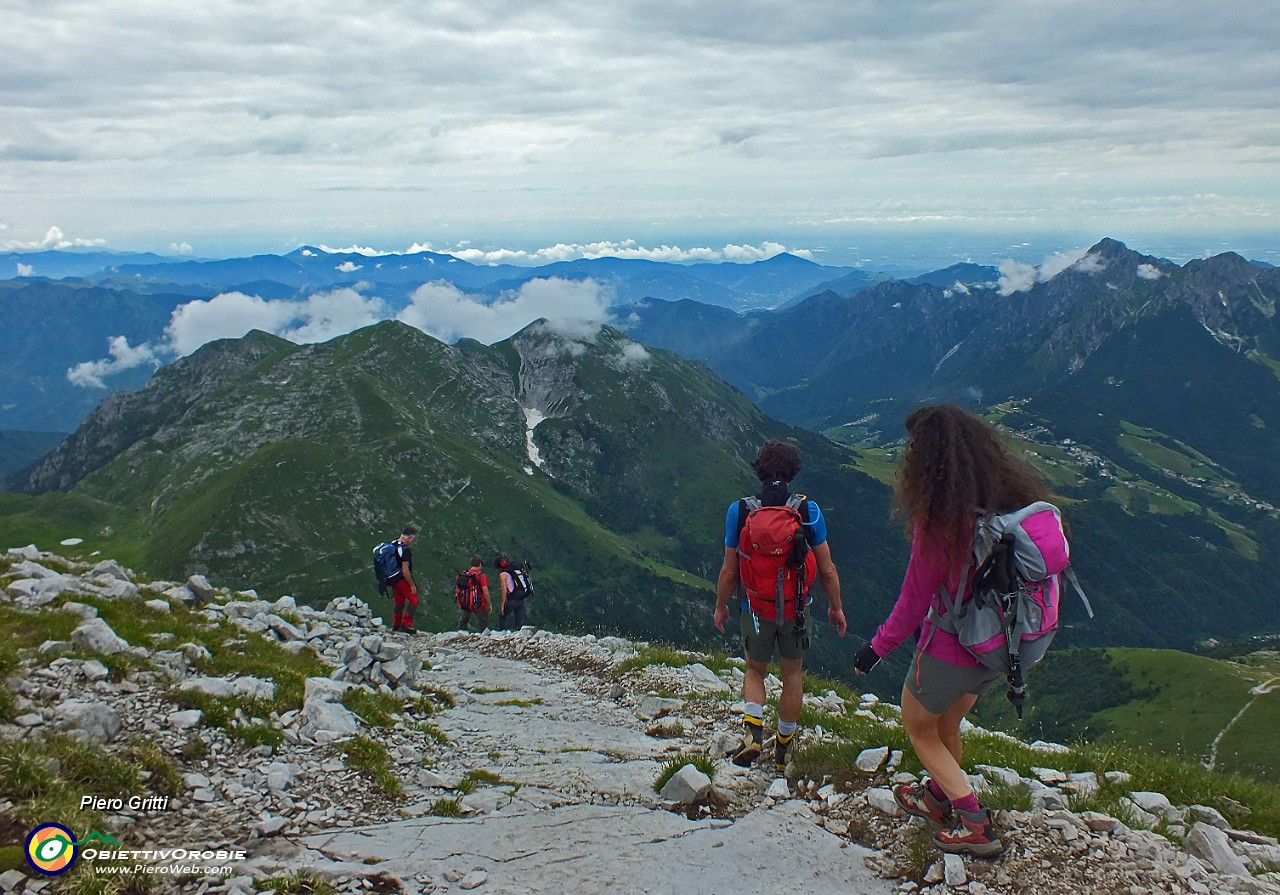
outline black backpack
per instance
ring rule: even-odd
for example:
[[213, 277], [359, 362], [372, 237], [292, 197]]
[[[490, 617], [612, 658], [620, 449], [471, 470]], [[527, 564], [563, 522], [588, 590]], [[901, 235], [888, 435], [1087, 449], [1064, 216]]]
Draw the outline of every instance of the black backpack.
[[513, 588], [507, 600], [522, 600], [532, 595], [534, 588], [528, 572], [528, 562], [512, 562], [505, 570], [511, 577]]
[[382, 542], [373, 549], [373, 566], [379, 594], [384, 595], [389, 589], [389, 581], [401, 573], [400, 560], [398, 550], [398, 539], [387, 542]]

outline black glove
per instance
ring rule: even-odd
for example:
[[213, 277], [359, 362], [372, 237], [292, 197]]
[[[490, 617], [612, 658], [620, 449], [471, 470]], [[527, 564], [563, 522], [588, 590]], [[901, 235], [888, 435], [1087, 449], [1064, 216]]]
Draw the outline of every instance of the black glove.
[[863, 674], [869, 674], [877, 664], [881, 661], [881, 657], [876, 653], [869, 642], [856, 653], [854, 661], [854, 667], [857, 672]]

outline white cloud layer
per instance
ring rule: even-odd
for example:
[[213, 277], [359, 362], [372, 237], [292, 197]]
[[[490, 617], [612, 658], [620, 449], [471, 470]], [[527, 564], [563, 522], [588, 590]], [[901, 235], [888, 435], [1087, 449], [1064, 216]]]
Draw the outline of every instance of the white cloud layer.
[[73, 248], [83, 248], [101, 246], [106, 244], [107, 240], [100, 238], [67, 238], [59, 227], [53, 226], [48, 229], [42, 238], [30, 241], [10, 240], [5, 243], [5, 250], [63, 250]]
[[593, 280], [572, 280], [551, 278], [529, 280], [514, 291], [505, 293], [488, 305], [444, 282], [427, 283], [414, 291], [408, 306], [398, 314], [397, 318], [443, 341], [452, 342], [460, 338], [471, 338], [489, 344], [506, 339], [539, 317], [553, 321], [558, 331], [572, 338], [594, 335], [601, 321], [608, 319], [609, 293]]
[[1088, 273], [1098, 272], [1103, 269], [1102, 261], [1096, 256], [1089, 254], [1087, 249], [1078, 249], [1074, 251], [1055, 253], [1046, 258], [1038, 267], [1011, 259], [1005, 259], [998, 265], [1000, 274], [997, 285], [1000, 296], [1007, 296], [1017, 292], [1029, 291], [1039, 282], [1048, 281], [1069, 268]]
[[346, 288], [313, 295], [303, 300], [269, 300], [238, 292], [224, 293], [207, 300], [196, 300], [180, 305], [173, 312], [162, 340], [133, 347], [124, 336], [111, 337], [106, 358], [80, 364], [67, 370], [67, 380], [81, 387], [102, 388], [106, 386], [105, 377], [144, 365], [157, 366], [188, 355], [209, 342], [225, 338], [239, 338], [254, 330], [262, 330], [299, 343], [323, 342], [386, 318], [388, 310], [381, 299], [362, 295], [354, 289]]
[[[107, 376], [145, 365], [157, 366], [190, 354], [211, 341], [239, 338], [256, 329], [299, 343], [319, 343], [389, 318], [390, 310], [381, 298], [364, 295], [351, 287], [315, 294], [303, 300], [268, 300], [236, 291], [182, 304], [174, 310], [162, 340], [133, 347], [124, 336], [110, 338], [106, 358], [80, 364], [66, 371], [69, 382], [87, 388], [105, 388]], [[593, 339], [608, 314], [611, 294], [594, 280], [533, 279], [487, 304], [442, 281], [420, 286], [396, 318], [446, 342], [468, 337], [489, 344], [506, 339], [533, 321], [545, 317], [571, 350], [576, 342]], [[648, 353], [630, 347], [621, 354], [624, 364], [635, 365], [648, 361]]]
[[[612, 258], [636, 259], [672, 263], [697, 262], [732, 262], [747, 263], [770, 258], [785, 252], [809, 259], [813, 258], [813, 251], [803, 248], [791, 248], [773, 241], [765, 241], [757, 245], [745, 244], [727, 244], [722, 247], [698, 246], [686, 249], [676, 245], [645, 246], [632, 239], [617, 241], [599, 241], [585, 244], [561, 243], [532, 250], [501, 248], [481, 249], [466, 243], [449, 246], [434, 246], [430, 243], [414, 243], [407, 251], [411, 253], [426, 251], [445, 253], [477, 265], [512, 264], [526, 266], [537, 266], [551, 263], [583, 259]], [[341, 251], [374, 253], [373, 249], [348, 249]]]
[[159, 366], [161, 361], [152, 347], [148, 344], [135, 347], [129, 345], [128, 339], [122, 336], [118, 336], [108, 339], [108, 358], [79, 364], [67, 371], [67, 378], [74, 385], [89, 388], [106, 388], [105, 378], [116, 373], [146, 365]]

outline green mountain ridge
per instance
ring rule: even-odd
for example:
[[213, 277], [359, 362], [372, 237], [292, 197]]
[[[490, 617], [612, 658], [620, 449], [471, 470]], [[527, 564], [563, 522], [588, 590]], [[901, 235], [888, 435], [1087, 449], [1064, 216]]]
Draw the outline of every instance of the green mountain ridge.
[[[839, 548], [847, 555], [883, 555], [887, 560], [850, 573], [850, 583], [869, 588], [896, 548], [897, 536], [882, 524], [887, 514], [886, 489], [846, 466], [850, 453], [820, 436], [777, 424], [702, 367], [663, 350], [645, 349], [609, 328], [566, 334], [542, 322], [491, 348], [469, 341], [450, 347], [404, 324], [383, 323], [319, 345], [297, 346], [262, 333], [216, 343], [157, 373], [145, 389], [109, 397], [80, 429], [31, 473], [23, 485], [38, 496], [0, 495], [0, 531], [15, 538], [41, 524], [60, 537], [80, 536], [151, 573], [177, 577], [200, 571], [219, 581], [322, 601], [345, 591], [372, 598], [369, 549], [411, 519], [424, 529], [415, 547], [416, 573], [424, 583], [424, 623], [441, 628], [452, 621], [451, 579], [474, 551], [489, 559], [497, 549], [534, 562], [540, 617], [575, 629], [615, 630], [680, 642], [726, 642], [711, 628], [712, 581], [719, 566], [725, 506], [756, 487], [747, 462], [767, 436], [796, 438], [808, 458], [802, 483], [853, 533]], [[530, 433], [526, 410], [545, 416]], [[51, 527], [49, 519], [83, 519]]]

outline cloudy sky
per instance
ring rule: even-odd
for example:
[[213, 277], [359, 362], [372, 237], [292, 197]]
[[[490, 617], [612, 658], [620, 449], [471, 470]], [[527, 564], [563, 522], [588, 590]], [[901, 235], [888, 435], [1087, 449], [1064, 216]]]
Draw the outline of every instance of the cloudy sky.
[[203, 255], [287, 251], [301, 244], [529, 252], [560, 244], [623, 243], [676, 252], [776, 243], [832, 263], [854, 263], [931, 244], [980, 257], [1025, 239], [1039, 250], [1091, 244], [1105, 235], [1171, 258], [1233, 248], [1274, 262], [1280, 219], [1280, 19], [1268, 5], [1242, 0], [1106, 0], [913, 0], [795, 0], [791, 2], [635, 0], [366, 0], [158, 2], [154, 0], [0, 0], [0, 248], [87, 244]]

